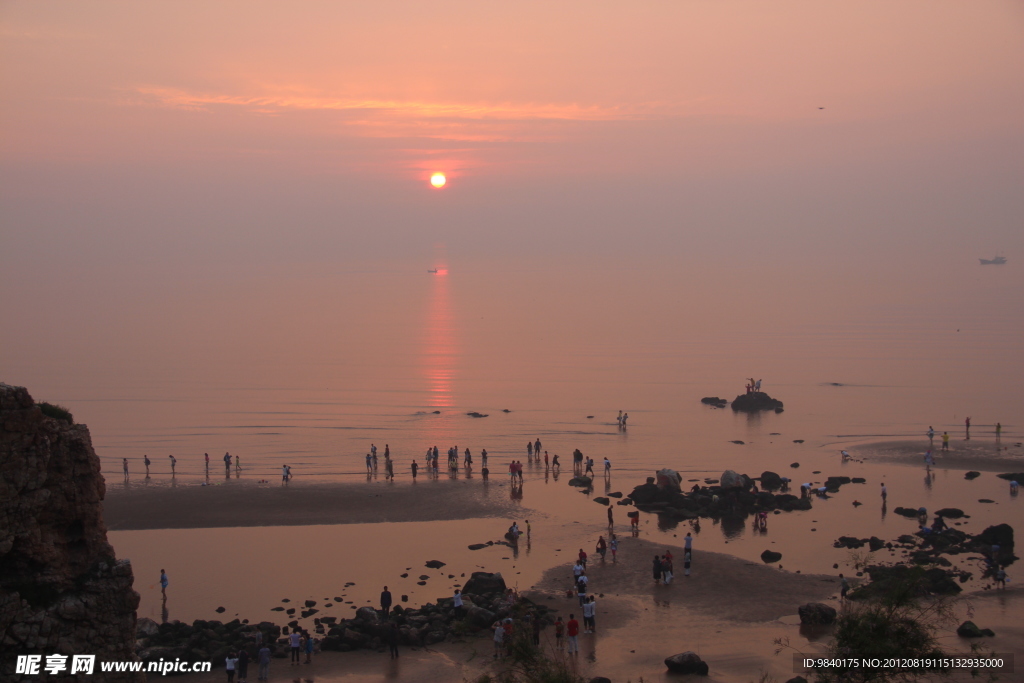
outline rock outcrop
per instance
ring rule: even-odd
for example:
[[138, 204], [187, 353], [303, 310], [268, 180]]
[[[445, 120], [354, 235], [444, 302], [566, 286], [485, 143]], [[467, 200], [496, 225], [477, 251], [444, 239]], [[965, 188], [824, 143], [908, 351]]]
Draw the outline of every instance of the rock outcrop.
[[756, 412], [770, 410], [781, 412], [783, 408], [783, 402], [773, 398], [763, 392], [751, 392], [744, 394], [738, 395], [733, 401], [731, 405], [734, 411], [748, 412]]
[[[0, 383], [0, 650], [14, 654], [63, 655], [96, 654], [96, 673], [90, 676], [64, 674], [60, 680], [99, 680], [99, 663], [107, 661], [136, 661], [135, 644], [137, 593], [132, 589], [133, 577], [130, 563], [117, 560], [107, 538], [101, 510], [106, 487], [87, 427], [73, 424], [70, 417], [47, 417], [25, 389]], [[35, 680], [39, 677], [16, 674], [14, 656], [0, 658], [0, 679], [7, 681]], [[144, 674], [107, 674], [104, 681], [145, 681]]]
[[701, 659], [697, 654], [691, 651], [687, 651], [672, 656], [665, 659], [664, 662], [670, 672], [684, 674], [694, 674], [703, 676], [707, 676], [709, 669], [708, 664]]
[[822, 603], [808, 603], [798, 607], [798, 613], [802, 624], [825, 625], [833, 623], [837, 616], [837, 611], [830, 606]]

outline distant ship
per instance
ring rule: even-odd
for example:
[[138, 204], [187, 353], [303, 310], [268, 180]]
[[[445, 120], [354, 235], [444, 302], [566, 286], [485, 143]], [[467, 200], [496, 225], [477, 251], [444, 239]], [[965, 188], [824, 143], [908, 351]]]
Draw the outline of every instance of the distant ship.
[[428, 269], [427, 273], [431, 273], [435, 274], [438, 273], [438, 269]]
[[981, 265], [1002, 265], [1006, 263], [1007, 259], [1001, 256], [996, 256], [992, 259], [979, 259]]

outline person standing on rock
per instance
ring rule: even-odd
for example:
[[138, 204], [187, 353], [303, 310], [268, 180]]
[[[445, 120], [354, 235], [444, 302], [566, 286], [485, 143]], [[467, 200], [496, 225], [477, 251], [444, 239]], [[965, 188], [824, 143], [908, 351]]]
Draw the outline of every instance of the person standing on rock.
[[160, 569], [160, 577], [159, 581], [161, 586], [162, 594], [166, 599], [166, 590], [169, 584], [169, 581], [166, 573], [164, 569]]
[[568, 640], [568, 654], [576, 654], [579, 650], [578, 642], [579, 624], [573, 613], [569, 615], [569, 620], [566, 624], [566, 628]]
[[383, 590], [380, 596], [380, 601], [381, 609], [385, 618], [389, 616], [392, 603], [392, 595], [388, 589], [388, 586], [384, 586]]
[[460, 588], [456, 589], [453, 598], [454, 615], [455, 619], [460, 620], [464, 617], [464, 603]]

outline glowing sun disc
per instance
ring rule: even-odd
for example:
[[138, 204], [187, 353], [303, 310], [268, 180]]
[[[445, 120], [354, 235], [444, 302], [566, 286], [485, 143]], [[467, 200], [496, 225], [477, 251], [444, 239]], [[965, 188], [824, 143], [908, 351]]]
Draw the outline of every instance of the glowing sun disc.
[[431, 185], [435, 188], [441, 188], [445, 186], [447, 181], [446, 176], [442, 173], [435, 173], [431, 176], [430, 181]]

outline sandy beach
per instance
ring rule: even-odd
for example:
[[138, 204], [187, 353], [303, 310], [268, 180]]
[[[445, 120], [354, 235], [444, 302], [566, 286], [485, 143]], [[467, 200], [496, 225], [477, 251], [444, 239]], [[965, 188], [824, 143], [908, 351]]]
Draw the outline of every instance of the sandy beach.
[[478, 481], [459, 480], [435, 482], [427, 480], [415, 483], [321, 483], [311, 484], [292, 482], [283, 487], [278, 481], [267, 485], [239, 482], [210, 486], [193, 485], [123, 488], [108, 485], [104, 508], [104, 516], [109, 530], [180, 529], [230, 527], [285, 526], [446, 520], [506, 516], [511, 508], [507, 495], [487, 495], [492, 488], [505, 492], [497, 484], [483, 485]]
[[887, 462], [897, 464], [923, 466], [923, 454], [930, 449], [933, 455], [936, 468], [958, 468], [988, 472], [1019, 472], [1024, 470], [1024, 448], [1018, 441], [1008, 438], [996, 443], [991, 438], [964, 440], [962, 432], [951, 441], [949, 450], [941, 450], [941, 439], [937, 436], [930, 446], [927, 439], [912, 441], [891, 441], [865, 444], [859, 448], [861, 455], [872, 462]]

